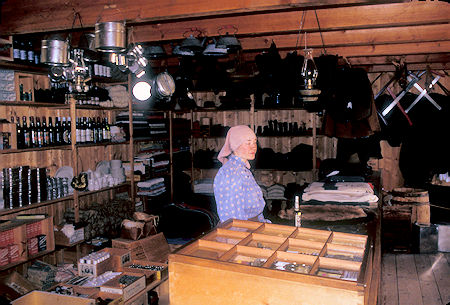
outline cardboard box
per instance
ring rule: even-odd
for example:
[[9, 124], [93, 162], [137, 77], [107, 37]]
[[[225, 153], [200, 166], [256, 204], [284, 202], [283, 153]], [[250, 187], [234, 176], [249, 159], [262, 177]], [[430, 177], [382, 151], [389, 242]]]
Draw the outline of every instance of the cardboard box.
[[170, 252], [168, 243], [163, 234], [164, 233], [159, 233], [140, 240], [131, 240], [120, 238], [112, 240], [112, 247], [115, 248], [128, 249], [131, 253], [131, 259], [134, 260], [134, 259], [151, 261], [158, 262], [167, 262], [168, 256]]
[[113, 261], [112, 257], [110, 257], [105, 260], [101, 262], [96, 264], [82, 263], [78, 262], [78, 274], [80, 275], [96, 277], [107, 271], [113, 270], [112, 269], [113, 265]]
[[0, 277], [0, 290], [5, 297], [9, 300], [13, 300], [18, 298], [38, 288], [32, 283], [24, 277], [15, 271], [7, 275]]
[[113, 271], [121, 271], [122, 267], [127, 264], [131, 261], [131, 255], [130, 251], [126, 249], [114, 248], [105, 248], [99, 251], [102, 252], [106, 252], [110, 253], [112, 261], [112, 265]]
[[[122, 271], [126, 272], [139, 273], [144, 274], [146, 277], [147, 285], [154, 281], [156, 281], [167, 278], [168, 276], [168, 265], [164, 263], [148, 261], [146, 260], [132, 260], [132, 261], [126, 264], [122, 269]], [[129, 267], [134, 264], [135, 265], [150, 266], [148, 265], [160, 266], [164, 268], [165, 269], [159, 270], [155, 270], [155, 271], [147, 269], [131, 268]]]
[[55, 239], [55, 243], [56, 245], [67, 246], [72, 246], [80, 242], [84, 241], [85, 238], [84, 233], [84, 227], [76, 229], [73, 235], [69, 238], [62, 232], [59, 230], [63, 227], [61, 226], [56, 226], [55, 229], [54, 233]]
[[41, 291], [33, 291], [15, 300], [10, 304], [15, 305], [40, 305], [59, 304], [82, 305], [95, 305], [95, 300], [93, 299], [84, 298], [71, 296], [62, 295]]
[[[131, 298], [146, 288], [145, 276], [140, 274], [123, 272], [121, 275], [114, 278], [100, 286], [100, 292], [105, 292], [110, 294], [121, 295], [125, 301]], [[134, 276], [139, 278], [128, 285], [123, 287], [123, 285], [118, 281], [125, 276]]]

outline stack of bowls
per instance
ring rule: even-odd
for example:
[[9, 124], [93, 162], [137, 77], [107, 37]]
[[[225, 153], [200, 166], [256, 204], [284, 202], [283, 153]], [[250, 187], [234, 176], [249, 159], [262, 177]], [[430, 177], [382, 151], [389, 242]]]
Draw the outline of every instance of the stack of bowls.
[[123, 183], [126, 179], [124, 168], [122, 166], [122, 161], [120, 160], [112, 160], [110, 161], [111, 171], [111, 176], [119, 183]]

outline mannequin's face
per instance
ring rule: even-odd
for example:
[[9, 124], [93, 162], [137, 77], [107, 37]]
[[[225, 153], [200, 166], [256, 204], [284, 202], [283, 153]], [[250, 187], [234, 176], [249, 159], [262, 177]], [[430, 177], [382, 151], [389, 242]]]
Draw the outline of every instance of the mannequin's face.
[[247, 160], [251, 160], [255, 159], [255, 155], [257, 150], [257, 141], [256, 136], [249, 136], [249, 138], [242, 144], [238, 147], [234, 153], [237, 156], [243, 159]]

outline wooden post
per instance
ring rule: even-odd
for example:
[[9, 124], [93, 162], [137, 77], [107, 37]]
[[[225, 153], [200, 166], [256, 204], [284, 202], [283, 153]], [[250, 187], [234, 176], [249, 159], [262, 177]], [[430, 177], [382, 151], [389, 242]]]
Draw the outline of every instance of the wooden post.
[[133, 203], [135, 203], [135, 192], [134, 169], [134, 149], [133, 126], [133, 118], [132, 99], [131, 76], [132, 75], [128, 75], [128, 83], [129, 101], [128, 105], [129, 119], [129, 138], [128, 153], [130, 161], [130, 169], [131, 173], [130, 186], [130, 198]]
[[191, 143], [190, 147], [191, 155], [191, 188], [193, 191], [194, 187], [194, 162], [195, 144], [193, 134], [193, 123], [194, 119], [193, 114], [193, 110], [191, 109], [190, 113], [191, 117], [191, 121], [190, 124], [191, 128], [190, 139]]
[[[71, 122], [71, 136], [70, 141], [71, 139], [72, 164], [73, 170], [75, 177], [79, 174], [78, 158], [78, 154], [76, 142], [76, 101], [72, 94], [67, 97], [69, 98], [70, 114], [71, 120], [74, 119], [74, 122]], [[73, 193], [74, 207], [74, 216], [75, 222], [79, 222], [79, 204], [78, 191], [74, 189]]]
[[316, 160], [317, 156], [317, 151], [316, 153], [317, 147], [317, 139], [316, 120], [316, 114], [314, 113], [312, 113], [312, 140], [313, 154], [312, 159], [313, 165], [312, 163], [313, 175], [313, 180], [316, 180], [317, 178]]
[[171, 203], [173, 200], [173, 128], [172, 115], [172, 111], [169, 111], [169, 152], [170, 176], [170, 197]]

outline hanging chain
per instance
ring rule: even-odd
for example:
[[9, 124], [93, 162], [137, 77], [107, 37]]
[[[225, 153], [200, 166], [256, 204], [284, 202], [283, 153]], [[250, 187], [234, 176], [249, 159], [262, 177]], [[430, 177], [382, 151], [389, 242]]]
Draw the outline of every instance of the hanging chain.
[[323, 37], [322, 32], [320, 26], [319, 19], [317, 13], [317, 12], [318, 11], [314, 10], [317, 22], [320, 35], [322, 43], [322, 47], [325, 55], [326, 55], [326, 51]]
[[301, 32], [303, 28], [304, 20], [306, 15], [306, 11], [303, 11], [302, 16], [302, 18], [300, 23], [299, 30], [297, 38], [296, 45], [295, 49], [297, 49]]

